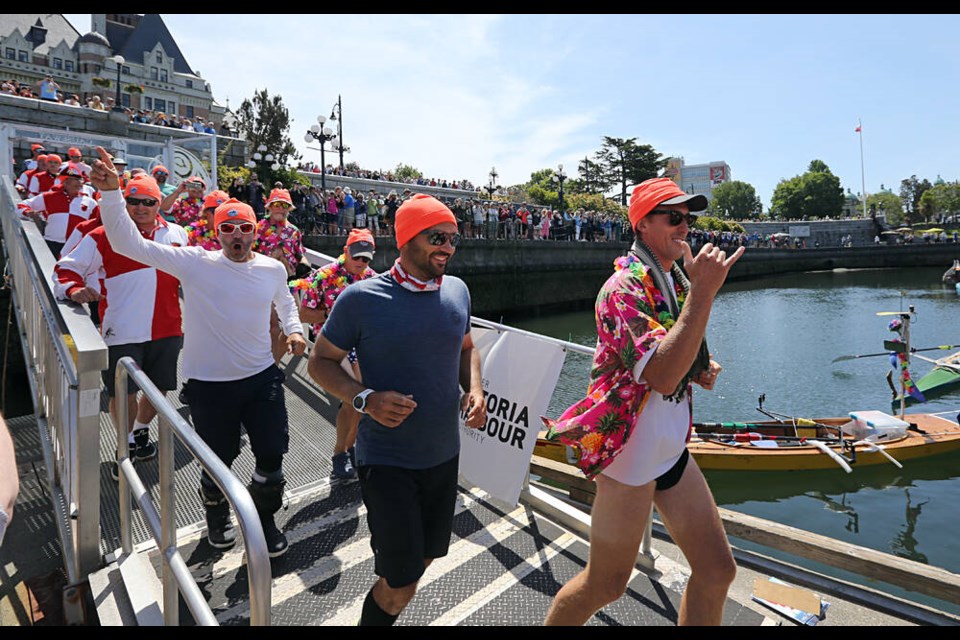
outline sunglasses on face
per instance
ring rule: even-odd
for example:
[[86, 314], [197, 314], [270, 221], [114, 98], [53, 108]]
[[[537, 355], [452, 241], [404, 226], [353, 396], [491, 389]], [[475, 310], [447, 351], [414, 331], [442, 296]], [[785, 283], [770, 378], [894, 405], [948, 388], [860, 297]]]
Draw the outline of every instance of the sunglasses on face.
[[69, 156], [69, 159], [74, 161], [78, 161], [82, 160], [82, 156]]
[[352, 259], [356, 260], [361, 261], [366, 264], [366, 263], [370, 263], [371, 259], [365, 256], [360, 256], [362, 257], [353, 257]]
[[238, 229], [243, 234], [248, 234], [253, 233], [255, 227], [254, 223], [248, 222], [239, 223], [227, 222], [222, 222], [218, 227], [219, 233], [232, 234]]
[[159, 177], [168, 177], [168, 173], [160, 171], [158, 171], [154, 173], [154, 176]]
[[693, 226], [697, 221], [699, 216], [689, 213], [683, 213], [675, 210], [663, 209], [655, 209], [650, 212], [650, 215], [660, 214], [665, 215], [669, 215], [669, 222], [671, 226], [678, 226], [681, 222], [686, 221], [689, 226]]
[[285, 210], [290, 209], [292, 205], [290, 203], [284, 202], [274, 202], [269, 205], [273, 207], [277, 207], [281, 208]]
[[449, 241], [450, 245], [453, 247], [457, 247], [461, 240], [461, 235], [458, 233], [448, 233], [437, 231], [433, 232], [427, 231], [420, 232], [420, 233], [427, 236], [427, 240], [430, 245], [437, 246], [442, 246]]
[[126, 199], [126, 203], [130, 206], [136, 206], [141, 205], [145, 206], [150, 207], [157, 205], [158, 201], [157, 199], [149, 198], [135, 198], [131, 197]]

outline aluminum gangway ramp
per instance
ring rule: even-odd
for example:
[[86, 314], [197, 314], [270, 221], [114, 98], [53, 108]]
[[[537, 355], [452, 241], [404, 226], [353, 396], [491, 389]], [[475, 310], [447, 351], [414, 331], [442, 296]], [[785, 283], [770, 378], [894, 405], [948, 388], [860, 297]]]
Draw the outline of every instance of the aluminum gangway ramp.
[[[332, 479], [330, 459], [335, 437], [334, 419], [339, 403], [309, 380], [306, 358], [287, 356], [282, 360], [290, 425], [290, 451], [283, 462], [287, 483], [285, 508], [276, 514], [277, 523], [291, 542], [287, 554], [272, 560], [271, 624], [279, 626], [324, 625], [356, 625], [362, 603], [374, 580], [374, 561], [358, 482]], [[540, 626], [557, 589], [586, 565], [589, 543], [523, 504], [512, 509], [488, 498], [482, 490], [460, 486], [449, 555], [433, 562], [420, 582], [418, 593], [396, 624], [403, 625]], [[225, 552], [211, 547], [205, 539], [204, 514], [197, 493], [200, 465], [178, 450], [175, 481], [178, 548], [220, 625], [227, 626], [250, 624], [249, 592], [243, 543]], [[673, 625], [676, 621], [681, 585], [666, 586], [637, 570], [625, 596], [593, 617], [592, 625]], [[104, 403], [101, 419], [101, 545], [108, 562], [119, 545], [119, 515], [117, 509], [117, 482], [110, 477], [109, 463], [113, 458], [117, 439]], [[134, 540], [159, 575], [161, 560], [138, 510], [134, 510]], [[767, 619], [761, 614], [730, 599], [724, 614], [724, 625], [760, 625]], [[255, 464], [247, 441], [232, 468], [240, 480], [248, 480]], [[156, 463], [151, 460], [134, 465], [149, 492], [157, 492]], [[98, 607], [101, 625], [131, 624], [129, 615]], [[195, 624], [181, 597], [179, 616], [180, 625]], [[186, 419], [190, 415], [173, 392], [166, 395]], [[104, 577], [91, 577], [91, 585]]]

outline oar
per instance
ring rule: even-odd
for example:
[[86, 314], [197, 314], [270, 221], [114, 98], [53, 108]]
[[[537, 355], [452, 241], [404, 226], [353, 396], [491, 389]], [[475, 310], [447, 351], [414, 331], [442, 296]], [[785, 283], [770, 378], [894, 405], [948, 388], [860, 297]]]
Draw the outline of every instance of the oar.
[[808, 440], [809, 443], [816, 447], [829, 456], [848, 473], [852, 472], [851, 467], [847, 464], [846, 460], [838, 454], [830, 449], [826, 444], [817, 440]]
[[[811, 441], [811, 438], [792, 436], [778, 436], [766, 435], [754, 432], [729, 434], [713, 433], [709, 432], [703, 433], [696, 432], [701, 439], [722, 440], [739, 442], [766, 441], [779, 441], [805, 443]], [[822, 438], [816, 438], [823, 441], [837, 443], [841, 439], [832, 437]]]
[[[768, 428], [772, 426], [777, 426], [769, 423], [731, 422], [699, 422], [693, 424], [694, 428], [704, 428], [708, 429], [725, 428], [737, 429], [739, 430], [753, 428]], [[828, 428], [834, 428], [827, 425], [819, 425], [815, 421], [804, 418], [791, 418], [796, 424], [796, 426], [809, 427], [824, 426]], [[785, 424], [781, 420], [779, 424]]]
[[885, 447], [876, 444], [867, 440], [860, 440], [853, 443], [853, 446], [860, 445], [866, 445], [871, 451], [875, 451], [880, 453], [890, 460], [893, 464], [902, 469], [902, 464], [885, 451]]
[[[885, 351], [887, 352], [853, 355], [846, 355], [835, 358], [832, 362], [838, 362], [861, 358], [890, 355], [891, 351]], [[936, 347], [924, 348], [910, 348], [911, 353], [927, 351], [942, 350], [948, 350], [958, 348], [960, 348], [960, 345], [941, 345]]]

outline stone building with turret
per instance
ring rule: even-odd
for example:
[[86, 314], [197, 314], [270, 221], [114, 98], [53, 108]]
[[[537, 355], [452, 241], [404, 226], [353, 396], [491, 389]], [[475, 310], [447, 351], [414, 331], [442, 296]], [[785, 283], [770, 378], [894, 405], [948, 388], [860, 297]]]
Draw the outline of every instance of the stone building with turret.
[[120, 103], [127, 107], [213, 121], [218, 128], [226, 110], [214, 100], [209, 83], [188, 62], [159, 14], [92, 14], [90, 31], [82, 34], [61, 14], [0, 14], [0, 80], [14, 79], [33, 88], [49, 74], [56, 81], [65, 97], [76, 94], [83, 105], [96, 93], [105, 101], [117, 95], [117, 61], [120, 60]]

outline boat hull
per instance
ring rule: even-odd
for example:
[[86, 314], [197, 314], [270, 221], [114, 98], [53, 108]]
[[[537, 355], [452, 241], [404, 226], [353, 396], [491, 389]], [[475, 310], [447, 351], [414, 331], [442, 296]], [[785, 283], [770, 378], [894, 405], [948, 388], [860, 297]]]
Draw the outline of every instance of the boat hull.
[[[837, 462], [813, 445], [805, 444], [772, 448], [759, 448], [748, 442], [729, 444], [699, 438], [696, 434], [688, 444], [688, 449], [701, 469], [723, 471], [807, 471], [839, 468]], [[960, 426], [950, 420], [929, 414], [909, 414], [904, 418], [920, 431], [909, 430], [905, 436], [882, 444], [886, 452], [902, 463], [911, 460], [960, 450]], [[567, 447], [559, 443], [549, 442], [539, 438], [534, 454], [564, 463], [574, 464]], [[893, 464], [882, 453], [870, 451], [868, 445], [856, 445], [855, 461], [850, 463], [851, 467]], [[816, 421], [820, 424], [838, 427], [848, 422], [848, 418], [830, 418]], [[775, 422], [750, 424], [755, 425], [770, 425], [770, 430], [783, 428]], [[838, 444], [830, 448], [839, 453], [841, 449]], [[848, 448], [842, 452], [852, 459]]]

